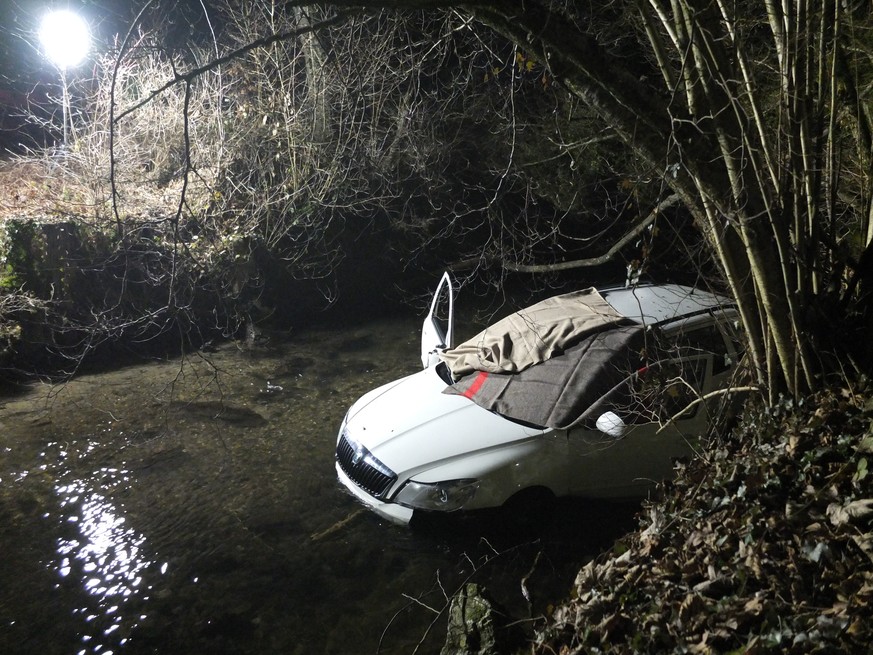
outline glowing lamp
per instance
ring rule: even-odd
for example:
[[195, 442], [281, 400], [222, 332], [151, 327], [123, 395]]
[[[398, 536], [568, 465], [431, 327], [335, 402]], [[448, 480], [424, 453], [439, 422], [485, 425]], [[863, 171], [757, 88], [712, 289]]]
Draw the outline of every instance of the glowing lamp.
[[86, 56], [90, 48], [90, 31], [87, 24], [79, 15], [67, 10], [57, 10], [46, 14], [43, 19], [39, 33], [39, 37], [46, 57], [62, 71], [79, 64]]

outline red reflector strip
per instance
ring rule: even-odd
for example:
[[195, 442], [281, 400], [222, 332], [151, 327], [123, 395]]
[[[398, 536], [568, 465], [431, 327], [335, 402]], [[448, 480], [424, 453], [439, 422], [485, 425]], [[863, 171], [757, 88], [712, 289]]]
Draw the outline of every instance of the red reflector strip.
[[474, 395], [478, 392], [484, 383], [488, 376], [488, 372], [479, 372], [479, 373], [468, 389], [464, 391], [463, 396], [469, 399], [472, 399]]

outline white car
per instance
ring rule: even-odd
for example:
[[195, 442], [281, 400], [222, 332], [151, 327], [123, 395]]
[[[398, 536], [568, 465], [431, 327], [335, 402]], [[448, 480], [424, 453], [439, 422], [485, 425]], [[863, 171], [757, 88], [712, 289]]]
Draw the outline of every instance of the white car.
[[690, 455], [696, 437], [707, 431], [709, 419], [703, 396], [728, 384], [742, 349], [733, 329], [738, 316], [730, 299], [702, 290], [678, 285], [650, 285], [599, 291], [592, 289], [556, 296], [511, 315], [454, 348], [454, 293], [449, 275], [443, 274], [422, 329], [422, 371], [371, 390], [352, 405], [341, 424], [336, 451], [336, 469], [340, 482], [360, 501], [386, 519], [405, 525], [420, 512], [446, 512], [497, 507], [528, 494], [601, 498], [627, 498], [643, 496], [656, 482], [672, 475], [675, 458]]

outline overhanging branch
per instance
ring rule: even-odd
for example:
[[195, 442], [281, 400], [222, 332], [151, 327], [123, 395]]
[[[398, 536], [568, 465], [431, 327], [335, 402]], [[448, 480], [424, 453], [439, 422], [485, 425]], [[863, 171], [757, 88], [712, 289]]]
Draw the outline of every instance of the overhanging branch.
[[619, 251], [630, 243], [649, 227], [664, 210], [679, 203], [679, 195], [672, 194], [657, 205], [648, 216], [601, 255], [594, 257], [550, 264], [517, 264], [503, 261], [502, 265], [505, 270], [522, 273], [539, 273], [565, 271], [577, 268], [585, 268], [603, 265], [611, 261]]

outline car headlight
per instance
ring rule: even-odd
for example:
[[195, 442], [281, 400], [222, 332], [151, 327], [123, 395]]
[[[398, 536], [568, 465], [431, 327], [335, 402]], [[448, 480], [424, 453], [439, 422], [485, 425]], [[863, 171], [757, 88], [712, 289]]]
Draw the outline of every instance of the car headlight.
[[463, 479], [434, 483], [421, 483], [409, 480], [395, 497], [394, 502], [407, 507], [415, 509], [443, 511], [452, 511], [460, 509], [473, 498], [479, 486], [479, 481], [472, 479]]

